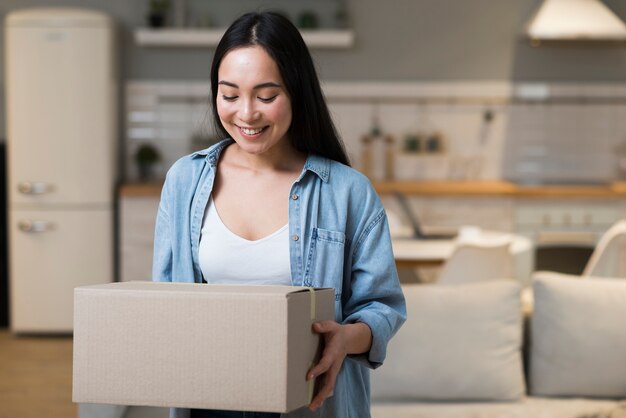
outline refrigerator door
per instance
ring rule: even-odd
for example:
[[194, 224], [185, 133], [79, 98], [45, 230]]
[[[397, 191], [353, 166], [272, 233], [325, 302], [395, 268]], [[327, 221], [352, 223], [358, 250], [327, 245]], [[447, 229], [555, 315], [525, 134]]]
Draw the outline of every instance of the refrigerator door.
[[12, 204], [47, 204], [51, 203], [74, 204], [108, 203], [112, 200], [116, 141], [117, 133], [114, 114], [116, 90], [113, 67], [112, 32], [108, 19], [90, 21], [90, 27], [81, 19], [73, 21], [70, 13], [65, 20], [51, 19], [28, 20], [11, 17], [6, 20], [6, 56], [7, 134], [9, 157], [9, 197]]
[[113, 225], [113, 215], [111, 210], [71, 211], [11, 210], [9, 216], [11, 262], [10, 267], [11, 331], [19, 333], [42, 332], [72, 332], [73, 288], [77, 286], [104, 283], [113, 281], [112, 237]]

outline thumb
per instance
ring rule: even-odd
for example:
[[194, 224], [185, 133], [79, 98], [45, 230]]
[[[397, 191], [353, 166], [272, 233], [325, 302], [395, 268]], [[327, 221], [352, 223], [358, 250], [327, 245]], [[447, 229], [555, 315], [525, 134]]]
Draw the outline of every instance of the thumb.
[[316, 332], [320, 333], [329, 332], [333, 327], [336, 324], [335, 321], [329, 320], [325, 320], [323, 321], [319, 321], [314, 323], [313, 326], [313, 330]]

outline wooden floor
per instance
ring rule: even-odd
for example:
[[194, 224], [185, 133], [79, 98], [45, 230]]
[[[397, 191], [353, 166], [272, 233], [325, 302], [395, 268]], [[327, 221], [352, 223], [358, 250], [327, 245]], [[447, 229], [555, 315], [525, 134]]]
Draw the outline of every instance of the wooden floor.
[[77, 416], [77, 406], [71, 402], [72, 380], [72, 337], [17, 337], [13, 335], [6, 329], [0, 329], [0, 418], [72, 418]]

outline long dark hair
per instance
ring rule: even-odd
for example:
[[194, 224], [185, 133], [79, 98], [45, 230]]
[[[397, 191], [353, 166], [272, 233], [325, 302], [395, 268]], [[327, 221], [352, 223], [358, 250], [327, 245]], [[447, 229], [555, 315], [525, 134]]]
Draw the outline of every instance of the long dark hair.
[[223, 57], [233, 49], [257, 45], [262, 47], [273, 59], [277, 65], [290, 98], [292, 110], [292, 121], [287, 133], [289, 139], [295, 149], [307, 154], [316, 154], [349, 165], [349, 161], [343, 143], [337, 133], [324, 98], [310, 53], [298, 30], [286, 17], [274, 12], [246, 13], [232, 23], [223, 36], [216, 48], [212, 63], [210, 76], [211, 82], [212, 108], [215, 127], [222, 136], [229, 136], [221, 122], [217, 111], [218, 71]]

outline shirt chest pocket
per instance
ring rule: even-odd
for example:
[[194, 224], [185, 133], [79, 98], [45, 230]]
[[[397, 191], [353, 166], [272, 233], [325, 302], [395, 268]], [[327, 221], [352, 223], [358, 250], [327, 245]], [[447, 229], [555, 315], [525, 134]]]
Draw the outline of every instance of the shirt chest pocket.
[[335, 288], [336, 303], [340, 302], [344, 270], [345, 234], [341, 232], [327, 230], [319, 228], [314, 228], [312, 232], [312, 237], [307, 259], [305, 271], [305, 281], [315, 287]]

